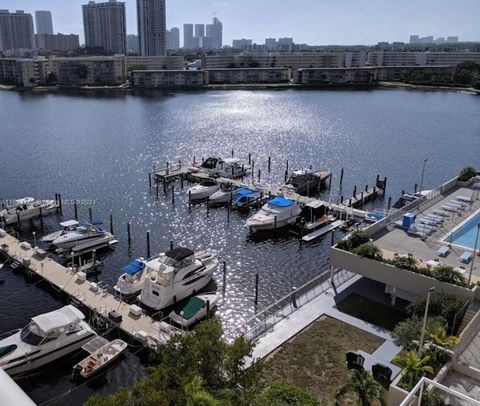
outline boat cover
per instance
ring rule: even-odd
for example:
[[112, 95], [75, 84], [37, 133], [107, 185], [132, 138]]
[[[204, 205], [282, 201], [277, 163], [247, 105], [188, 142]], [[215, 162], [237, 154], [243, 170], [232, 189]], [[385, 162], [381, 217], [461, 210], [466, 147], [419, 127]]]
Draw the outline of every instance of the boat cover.
[[47, 334], [53, 331], [71, 324], [76, 324], [85, 318], [84, 314], [78, 309], [71, 305], [67, 305], [61, 309], [40, 315], [32, 318], [32, 321], [36, 323], [41, 330]]
[[71, 227], [78, 226], [79, 224], [79, 222], [75, 220], [67, 220], [69, 221], [62, 222], [59, 224], [63, 227]]
[[127, 265], [128, 266], [123, 267], [122, 272], [133, 276], [144, 269], [145, 265], [142, 261], [136, 260]]
[[268, 201], [268, 204], [280, 207], [288, 207], [293, 205], [296, 203], [292, 200], [283, 198], [284, 197], [276, 197]]
[[0, 358], [14, 351], [17, 347], [17, 345], [13, 344], [12, 345], [4, 346], [5, 347], [0, 347]]
[[236, 196], [245, 196], [253, 194], [253, 191], [249, 189], [240, 189], [236, 192]]
[[176, 260], [177, 261], [181, 261], [186, 258], [195, 254], [194, 253], [193, 251], [187, 248], [181, 247], [179, 247], [165, 253], [165, 256]]
[[[200, 310], [206, 306], [206, 305], [205, 301], [197, 297], [191, 297], [183, 309], [181, 309], [176, 313], [178, 314], [186, 320], [190, 319], [197, 314]], [[183, 312], [183, 314], [179, 313]]]

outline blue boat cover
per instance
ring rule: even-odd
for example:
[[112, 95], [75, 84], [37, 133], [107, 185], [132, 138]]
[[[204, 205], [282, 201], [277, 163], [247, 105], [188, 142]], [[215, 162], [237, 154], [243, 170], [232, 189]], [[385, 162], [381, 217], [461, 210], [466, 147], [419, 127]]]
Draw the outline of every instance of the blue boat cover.
[[268, 201], [268, 205], [269, 204], [280, 207], [288, 207], [294, 205], [295, 202], [293, 200], [282, 198], [284, 197], [276, 197]]
[[248, 189], [240, 189], [236, 192], [236, 196], [244, 196], [249, 195], [253, 193], [253, 191]]
[[122, 271], [130, 275], [134, 275], [144, 269], [145, 265], [144, 263], [138, 260], [136, 260], [127, 265], [128, 266], [123, 267]]

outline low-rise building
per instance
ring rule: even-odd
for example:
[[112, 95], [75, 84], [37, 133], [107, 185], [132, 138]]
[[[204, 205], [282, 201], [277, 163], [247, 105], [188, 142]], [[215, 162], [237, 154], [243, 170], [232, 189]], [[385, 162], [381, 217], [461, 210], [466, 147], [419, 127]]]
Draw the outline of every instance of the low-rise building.
[[292, 71], [292, 81], [296, 84], [308, 85], [313, 84], [323, 84], [327, 85], [336, 84], [367, 84], [377, 80], [377, 69], [373, 68], [308, 68], [306, 69], [300, 69]]
[[208, 82], [208, 75], [203, 70], [133, 70], [130, 75], [132, 85], [137, 88], [191, 88], [204, 87]]
[[128, 72], [134, 69], [137, 70], [182, 70], [184, 65], [184, 56], [128, 56], [125, 58], [126, 68], [127, 72]]
[[288, 82], [290, 79], [290, 72], [288, 68], [241, 68], [239, 69], [209, 69], [205, 71], [208, 73], [208, 80], [209, 84], [244, 84], [267, 83], [277, 83]]
[[10, 84], [25, 87], [33, 87], [43, 82], [45, 77], [45, 72], [46, 60], [41, 58], [35, 59], [4, 58], [0, 58], [0, 83]]
[[454, 66], [466, 61], [472, 61], [480, 63], [480, 52], [453, 51], [451, 52], [419, 52], [385, 51], [379, 50], [381, 51], [372, 51], [368, 52], [366, 64], [370, 66], [421, 66], [425, 65], [432, 66], [439, 66], [447, 65]]

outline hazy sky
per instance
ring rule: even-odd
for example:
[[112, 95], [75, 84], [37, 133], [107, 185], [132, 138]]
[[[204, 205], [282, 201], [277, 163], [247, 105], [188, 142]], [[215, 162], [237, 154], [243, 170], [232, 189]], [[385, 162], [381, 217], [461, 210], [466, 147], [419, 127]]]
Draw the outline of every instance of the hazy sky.
[[[408, 41], [410, 34], [441, 36], [457, 35], [464, 40], [480, 40], [480, 0], [325, 0], [305, 0], [301, 1], [281, 0], [167, 0], [167, 27], [182, 26], [185, 22], [200, 23], [207, 23], [211, 20], [213, 12], [217, 12], [224, 25], [224, 42], [231, 45], [231, 39], [250, 38], [259, 43], [263, 43], [265, 38], [285, 36], [293, 37], [295, 42], [313, 44], [375, 44], [380, 41]], [[83, 34], [81, 6], [86, 0], [0, 0], [0, 8], [23, 9], [28, 13], [40, 9], [47, 9], [52, 11], [55, 32]], [[128, 33], [136, 33], [135, 0], [126, 0]]]

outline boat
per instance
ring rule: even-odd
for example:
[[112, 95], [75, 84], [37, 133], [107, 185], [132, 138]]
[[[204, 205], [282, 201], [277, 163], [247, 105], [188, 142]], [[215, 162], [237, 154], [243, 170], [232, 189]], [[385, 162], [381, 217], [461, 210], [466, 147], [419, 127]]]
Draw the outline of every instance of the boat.
[[303, 169], [299, 170], [296, 170], [291, 174], [286, 183], [285, 186], [292, 188], [295, 193], [303, 195], [308, 195], [312, 192], [317, 192], [321, 189], [323, 182], [331, 176], [330, 172], [324, 171], [316, 172], [310, 169]]
[[236, 193], [232, 202], [232, 207], [238, 209], [248, 208], [253, 204], [257, 202], [261, 199], [262, 195], [260, 192], [253, 191], [249, 189], [239, 189]]
[[[97, 337], [82, 347], [89, 352], [89, 347], [93, 347], [93, 352], [87, 357], [74, 366], [74, 375], [78, 374], [85, 379], [89, 378], [100, 370], [104, 368], [118, 358], [127, 347], [128, 346], [126, 342], [120, 339], [116, 339], [110, 342], [100, 337]], [[95, 342], [98, 338], [99, 345], [95, 346]], [[96, 348], [100, 345], [100, 348]]]
[[221, 188], [212, 195], [209, 198], [209, 202], [213, 205], [228, 203], [228, 202], [232, 201], [235, 195], [237, 189], [223, 185], [222, 184]]
[[144, 272], [146, 264], [145, 258], [139, 258], [126, 266], [122, 268], [123, 273], [118, 279], [116, 284], [113, 289], [119, 294], [126, 297], [137, 295], [143, 288], [146, 275]]
[[238, 178], [247, 175], [250, 169], [250, 166], [240, 164], [241, 160], [236, 158], [229, 158], [209, 157], [199, 166], [199, 170], [207, 173], [211, 176], [214, 176], [230, 178]]
[[175, 323], [186, 328], [207, 317], [208, 313], [215, 308], [219, 300], [219, 296], [215, 293], [213, 294], [204, 294], [191, 297], [184, 305], [173, 311], [169, 314], [169, 318]]
[[220, 189], [220, 185], [218, 185], [214, 180], [206, 179], [200, 182], [199, 184], [194, 186], [188, 190], [188, 193], [190, 200], [200, 200], [208, 198]]
[[67, 221], [59, 223], [62, 228], [62, 229], [49, 234], [41, 238], [41, 241], [44, 242], [52, 243], [54, 240], [63, 235], [78, 228], [80, 224], [78, 221], [74, 220], [69, 220]]
[[56, 210], [57, 206], [56, 202], [53, 200], [36, 200], [31, 197], [26, 197], [21, 199], [16, 200], [14, 204], [0, 211], [0, 217], [7, 225], [17, 223], [19, 219], [22, 221], [37, 217], [41, 215], [44, 216], [52, 213]]
[[8, 337], [0, 341], [0, 367], [12, 376], [30, 372], [77, 350], [96, 335], [92, 328], [84, 321], [85, 315], [71, 304], [60, 309], [33, 317], [28, 325], [22, 329], [18, 330]]
[[246, 225], [254, 231], [263, 230], [270, 230], [287, 226], [294, 223], [299, 216], [302, 210], [300, 206], [295, 201], [281, 197], [276, 197], [266, 202], [259, 212], [247, 219]]
[[138, 299], [141, 303], [150, 308], [157, 310], [161, 310], [194, 294], [204, 287], [211, 281], [213, 273], [218, 265], [218, 261], [216, 253], [208, 251], [203, 251], [196, 254], [192, 250], [182, 247], [178, 247], [147, 262], [146, 265], [147, 278], [145, 278], [144, 285]]
[[114, 240], [115, 237], [110, 233], [101, 227], [102, 223], [100, 222], [90, 222], [83, 226], [80, 226], [58, 237], [52, 241], [52, 244], [57, 247], [63, 249], [70, 249], [73, 251], [79, 251], [94, 247]]

